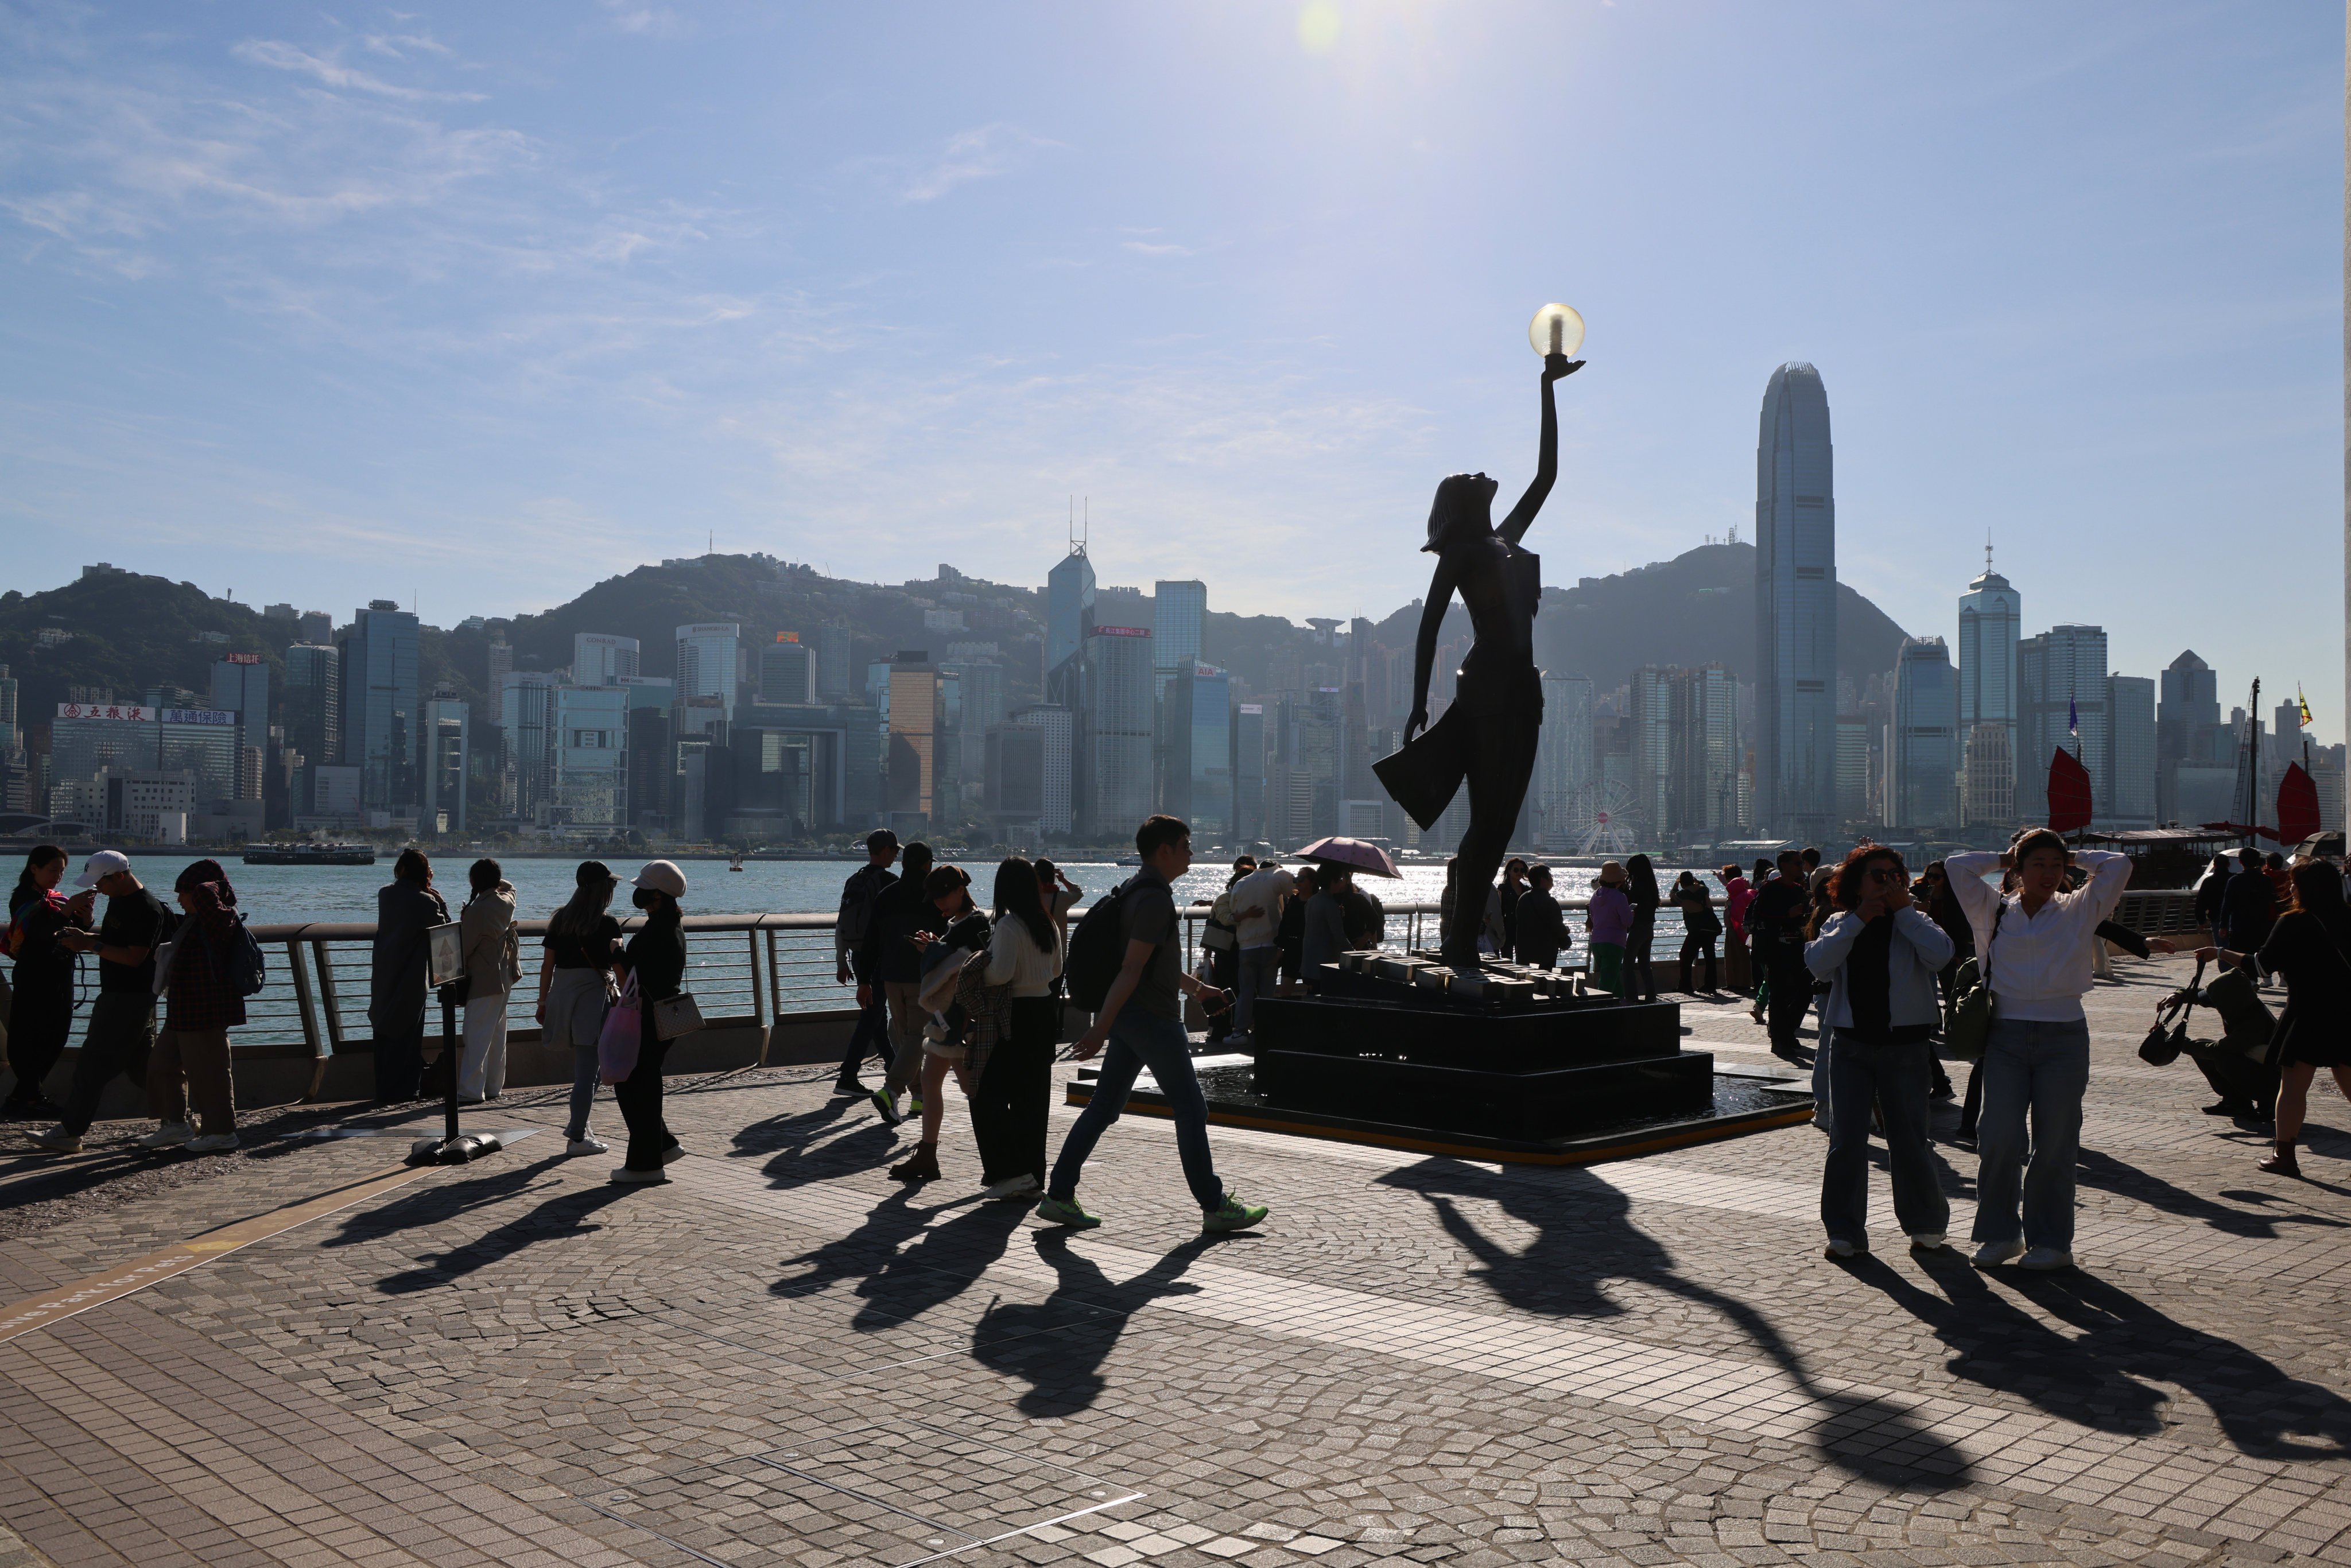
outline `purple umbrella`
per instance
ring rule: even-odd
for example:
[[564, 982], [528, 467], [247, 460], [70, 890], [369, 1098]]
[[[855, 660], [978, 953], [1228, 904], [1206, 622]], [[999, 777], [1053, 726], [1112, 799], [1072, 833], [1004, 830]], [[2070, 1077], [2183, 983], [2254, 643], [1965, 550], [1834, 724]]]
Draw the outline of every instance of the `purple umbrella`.
[[1351, 837], [1331, 836], [1319, 840], [1297, 852], [1296, 858], [1344, 867], [1374, 875], [1393, 878], [1401, 877], [1389, 855], [1376, 844]]

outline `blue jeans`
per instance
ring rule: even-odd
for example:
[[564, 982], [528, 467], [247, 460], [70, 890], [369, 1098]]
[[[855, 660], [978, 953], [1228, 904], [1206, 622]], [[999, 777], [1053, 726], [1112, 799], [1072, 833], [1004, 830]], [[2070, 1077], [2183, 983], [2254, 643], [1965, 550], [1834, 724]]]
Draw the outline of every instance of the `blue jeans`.
[[[1815, 1101], [1815, 1115], [1834, 1130], [1841, 1119], [1843, 1107], [1839, 1104], [1832, 1063], [1837, 1043], [1832, 1030], [1823, 1029], [1816, 1045], [1813, 1073], [1813, 1092]], [[1864, 1128], [1868, 1124], [1865, 1116]]]
[[[2021, 1235], [2027, 1245], [2071, 1251], [2074, 1228], [2075, 1171], [2089, 1065], [2089, 1033], [2086, 1021], [2007, 1020], [1994, 1018], [1979, 1072], [1986, 1084], [1978, 1127], [1978, 1208], [1971, 1237], [1979, 1243], [2012, 1241]], [[2028, 1168], [2027, 1110], [2032, 1119]]]
[[1232, 1032], [1238, 1036], [1248, 1036], [1251, 1031], [1255, 1002], [1259, 997], [1272, 993], [1277, 984], [1280, 949], [1274, 946], [1269, 945], [1241, 949], [1238, 954], [1238, 972]]
[[1873, 1100], [1882, 1112], [1890, 1163], [1896, 1216], [1902, 1231], [1912, 1236], [1947, 1231], [1950, 1207], [1939, 1186], [1928, 1142], [1929, 1044], [1925, 1041], [1876, 1045], [1840, 1031], [1820, 1054], [1831, 1062], [1829, 1074], [1833, 1108], [1830, 1146], [1823, 1175], [1821, 1218], [1827, 1236], [1862, 1244], [1866, 1240], [1868, 1153]]
[[1048, 1195], [1066, 1202], [1073, 1198], [1082, 1168], [1103, 1132], [1118, 1119], [1139, 1071], [1147, 1066], [1172, 1110], [1183, 1170], [1195, 1199], [1205, 1212], [1220, 1207], [1226, 1192], [1213, 1167], [1207, 1135], [1205, 1103], [1188, 1051], [1188, 1037], [1182, 1024], [1129, 1004], [1113, 1024], [1092, 1098], [1067, 1136], [1053, 1166]]

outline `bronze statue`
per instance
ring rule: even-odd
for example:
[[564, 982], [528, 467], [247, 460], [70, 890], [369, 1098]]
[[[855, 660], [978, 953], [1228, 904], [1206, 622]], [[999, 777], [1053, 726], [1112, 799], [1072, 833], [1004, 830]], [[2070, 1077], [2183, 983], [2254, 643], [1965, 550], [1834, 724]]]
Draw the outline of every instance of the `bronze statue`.
[[[1449, 476], [1437, 486], [1424, 550], [1439, 554], [1416, 641], [1413, 706], [1400, 750], [1374, 765], [1388, 793], [1427, 831], [1439, 819], [1467, 778], [1471, 818], [1458, 852], [1458, 896], [1442, 933], [1441, 956], [1458, 976], [1479, 973], [1478, 938], [1489, 890], [1502, 862], [1535, 762], [1542, 706], [1540, 674], [1532, 660], [1531, 626], [1541, 593], [1539, 557], [1519, 547], [1557, 476], [1557, 429], [1552, 384], [1584, 363], [1552, 352], [1543, 361], [1539, 463], [1535, 478], [1498, 528], [1489, 518], [1498, 483], [1483, 474]], [[1436, 726], [1427, 727], [1426, 698], [1441, 624], [1457, 589], [1471, 618], [1476, 641], [1458, 670], [1456, 696]]]

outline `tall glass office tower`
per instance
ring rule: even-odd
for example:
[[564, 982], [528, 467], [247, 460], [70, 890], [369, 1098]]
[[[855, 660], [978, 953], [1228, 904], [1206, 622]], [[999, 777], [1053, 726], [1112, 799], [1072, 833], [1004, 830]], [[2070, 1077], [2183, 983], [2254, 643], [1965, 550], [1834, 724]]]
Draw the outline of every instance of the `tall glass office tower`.
[[1829, 410], [1822, 379], [1811, 364], [1792, 361], [1773, 371], [1762, 403], [1758, 448], [1756, 737], [1757, 820], [1770, 830], [1817, 841], [1835, 827], [1837, 629], [1833, 464]]
[[733, 721], [736, 707], [740, 627], [736, 623], [699, 623], [677, 626], [674, 683], [676, 728], [679, 734], [705, 732], [712, 717]]
[[1985, 569], [1959, 601], [1958, 647], [1958, 733], [1962, 751], [1962, 816], [1969, 824], [2006, 824], [2013, 819], [2018, 745], [2018, 650], [2021, 634], [2021, 594], [1991, 567], [1989, 546]]
[[1203, 580], [1161, 580], [1155, 582], [1153, 611], [1154, 648], [1160, 685], [1200, 658], [1207, 592]]
[[374, 601], [355, 613], [351, 629], [340, 647], [342, 760], [360, 767], [362, 808], [378, 810], [415, 805], [420, 798], [419, 619], [390, 601]]

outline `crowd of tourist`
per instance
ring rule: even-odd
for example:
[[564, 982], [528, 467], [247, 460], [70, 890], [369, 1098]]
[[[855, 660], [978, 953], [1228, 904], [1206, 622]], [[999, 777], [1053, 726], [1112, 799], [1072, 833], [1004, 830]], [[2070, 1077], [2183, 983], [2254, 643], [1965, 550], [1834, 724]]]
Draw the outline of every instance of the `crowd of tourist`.
[[[1661, 996], [1653, 947], [1661, 909], [1679, 916], [1678, 987], [1701, 996], [1745, 995], [1775, 1054], [1812, 1070], [1815, 1124], [1828, 1134], [1820, 1209], [1833, 1258], [1865, 1252], [1869, 1139], [1887, 1145], [1896, 1220], [1915, 1249], [1943, 1248], [1949, 1214], [1930, 1149], [1931, 1102], [1957, 1097], [1941, 1057], [1972, 1061], [1958, 1136], [1978, 1151], [1975, 1261], [2053, 1269], [2071, 1264], [2076, 1161], [2090, 1054], [2083, 1002], [2110, 942], [2142, 955], [2178, 948], [2113, 924], [2130, 862], [2031, 829], [2003, 851], [1955, 853], [1912, 874], [1897, 849], [1865, 841], [1834, 864], [1812, 848], [1661, 883], [1646, 854], [1602, 863], [1584, 900], [1585, 991], [1645, 1003]], [[1189, 970], [1173, 887], [1192, 865], [1186, 825], [1155, 815], [1136, 833], [1140, 870], [1071, 929], [1081, 890], [1048, 860], [1002, 859], [981, 909], [969, 873], [883, 830], [866, 839], [867, 863], [845, 881], [835, 926], [836, 979], [856, 987], [857, 1019], [835, 1083], [893, 1126], [916, 1117], [921, 1136], [889, 1175], [910, 1183], [945, 1179], [939, 1151], [950, 1077], [968, 1108], [986, 1197], [1036, 1201], [1040, 1218], [1077, 1228], [1100, 1223], [1077, 1199], [1085, 1162], [1147, 1069], [1172, 1113], [1182, 1174], [1211, 1231], [1254, 1226], [1267, 1212], [1231, 1195], [1215, 1170], [1184, 1003], [1196, 1002], [1216, 1044], [1250, 1046], [1270, 997], [1304, 992], [1342, 952], [1380, 946], [1387, 915], [1343, 864], [1238, 858], [1202, 915], [1199, 965]], [[57, 1116], [35, 1145], [75, 1155], [113, 1078], [141, 1087], [157, 1126], [140, 1145], [211, 1154], [239, 1147], [228, 1042], [263, 975], [226, 870], [206, 858], [179, 873], [169, 908], [114, 851], [91, 853], [68, 894], [64, 851], [34, 849], [8, 900], [10, 1117]], [[2351, 1047], [2340, 1024], [2351, 998], [2351, 912], [2340, 867], [2247, 851], [2216, 859], [2194, 893], [2198, 974], [2166, 1007], [2207, 1006], [2224, 1020], [2222, 1041], [2189, 1041], [2183, 1025], [2157, 1061], [2188, 1053], [2222, 1096], [2210, 1113], [2275, 1122], [2264, 1170], [2298, 1175], [2295, 1148], [2314, 1073], [2326, 1068], [2351, 1098]], [[669, 1044], [700, 1021], [685, 991], [684, 874], [666, 860], [643, 866], [631, 897], [646, 919], [627, 937], [610, 906], [621, 879], [590, 860], [541, 938], [535, 1012], [544, 1040], [572, 1053], [567, 1154], [607, 1153], [590, 1124], [599, 1085], [610, 1085], [628, 1136], [615, 1184], [658, 1184], [682, 1150], [663, 1119], [662, 1074]], [[379, 894], [369, 994], [375, 1102], [395, 1107], [437, 1092], [479, 1105], [505, 1087], [508, 1007], [524, 973], [515, 891], [494, 859], [474, 862], [454, 917], [424, 853], [407, 849]], [[1481, 954], [1555, 967], [1576, 945], [1552, 867], [1512, 858], [1474, 913]], [[1051, 1071], [1068, 1000], [1092, 1014], [1071, 1055], [1102, 1059], [1091, 1100], [1048, 1164]], [[73, 1034], [80, 954], [97, 957], [97, 985], [66, 1104], [49, 1105], [41, 1090]], [[434, 988], [465, 1016], [461, 1047], [426, 1069], [423, 1049]], [[431, 935], [455, 925], [462, 973], [432, 974]], [[2257, 994], [2264, 977], [2283, 979], [2287, 1002], [2274, 1019]], [[1473, 895], [1448, 870], [1443, 919]], [[859, 1077], [869, 1056], [883, 1064], [878, 1088]]]

